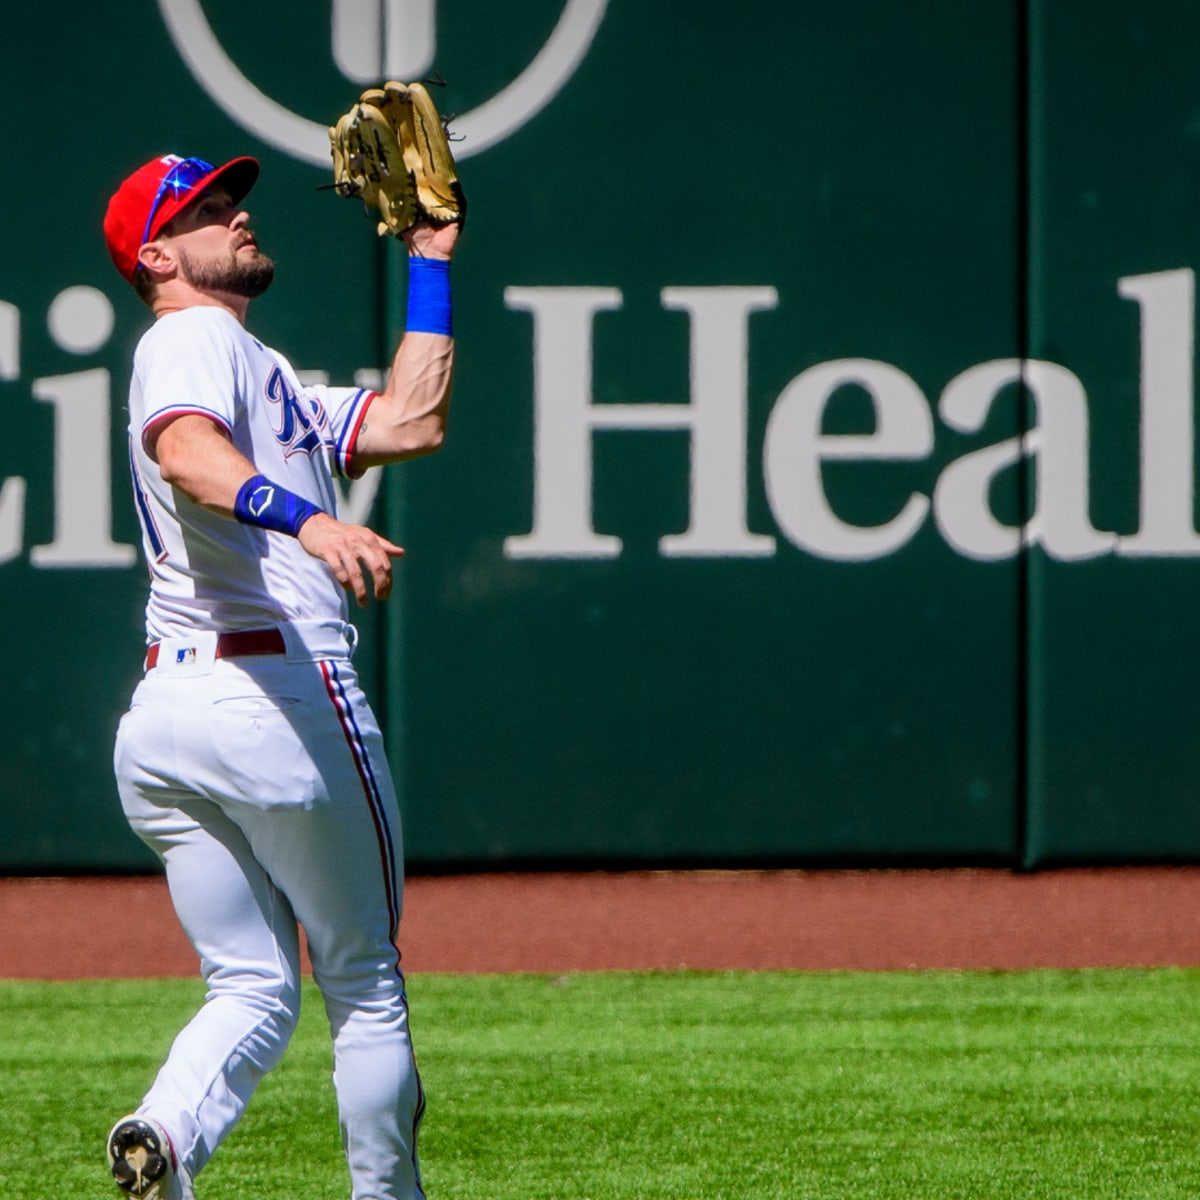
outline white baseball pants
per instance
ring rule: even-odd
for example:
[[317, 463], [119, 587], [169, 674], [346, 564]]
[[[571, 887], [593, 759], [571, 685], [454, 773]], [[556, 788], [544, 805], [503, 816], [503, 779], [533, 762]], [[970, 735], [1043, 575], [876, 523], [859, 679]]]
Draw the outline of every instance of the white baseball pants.
[[188, 1177], [197, 1175], [239, 1118], [259, 1082], [280, 1060], [296, 1024], [300, 1002], [298, 920], [303, 926], [333, 1037], [335, 1091], [354, 1200], [418, 1200], [422, 1195], [415, 1139], [425, 1103], [411, 1045], [404, 983], [395, 942], [401, 912], [402, 864], [399, 812], [379, 730], [350, 663], [353, 628], [334, 621], [282, 625], [288, 654], [218, 659], [213, 634], [161, 642], [158, 663], [139, 684], [119, 728], [114, 757], [121, 802], [132, 829], [162, 858], [174, 908], [198, 955], [208, 989], [204, 1005], [178, 1036], [137, 1113], [157, 1120], [169, 1134]]

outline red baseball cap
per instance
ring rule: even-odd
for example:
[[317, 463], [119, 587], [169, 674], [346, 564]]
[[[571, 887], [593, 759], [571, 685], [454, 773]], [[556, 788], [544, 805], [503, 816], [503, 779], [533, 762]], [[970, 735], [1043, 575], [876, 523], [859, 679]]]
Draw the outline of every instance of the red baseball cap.
[[151, 161], [126, 178], [109, 201], [103, 225], [108, 251], [119, 272], [131, 282], [138, 268], [138, 252], [143, 245], [156, 237], [159, 231], [200, 193], [218, 183], [228, 191], [235, 206], [247, 195], [258, 178], [260, 167], [257, 159], [245, 156], [234, 159], [218, 168], [200, 159], [168, 154]]

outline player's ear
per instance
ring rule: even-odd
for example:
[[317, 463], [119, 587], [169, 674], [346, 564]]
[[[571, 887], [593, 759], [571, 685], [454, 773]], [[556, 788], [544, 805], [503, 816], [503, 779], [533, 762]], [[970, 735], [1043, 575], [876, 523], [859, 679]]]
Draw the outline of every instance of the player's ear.
[[168, 278], [174, 275], [178, 263], [171, 247], [163, 241], [157, 240], [142, 245], [138, 252], [138, 263], [155, 278]]

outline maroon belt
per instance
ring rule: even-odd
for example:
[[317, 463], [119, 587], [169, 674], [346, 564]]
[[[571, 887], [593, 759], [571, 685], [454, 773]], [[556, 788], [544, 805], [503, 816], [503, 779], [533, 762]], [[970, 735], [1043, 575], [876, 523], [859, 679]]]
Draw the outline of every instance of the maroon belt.
[[[286, 644], [279, 628], [268, 628], [229, 632], [219, 635], [217, 639], [215, 657], [220, 658], [246, 656], [286, 654]], [[154, 669], [158, 660], [160, 643], [152, 643], [146, 651], [145, 670]]]

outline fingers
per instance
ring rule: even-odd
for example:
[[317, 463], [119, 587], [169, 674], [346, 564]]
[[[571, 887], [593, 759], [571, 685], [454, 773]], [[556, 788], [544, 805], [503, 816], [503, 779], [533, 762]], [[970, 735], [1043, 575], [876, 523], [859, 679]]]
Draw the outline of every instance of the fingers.
[[321, 522], [309, 521], [301, 528], [301, 543], [307, 552], [325, 561], [341, 586], [354, 596], [360, 608], [367, 605], [372, 594], [379, 601], [389, 599], [393, 584], [392, 560], [405, 554], [402, 547], [364, 527], [331, 520]]
[[345, 552], [329, 561], [335, 577], [344, 589], [353, 594], [359, 607], [367, 607], [371, 591], [379, 601], [389, 599], [392, 588], [392, 574], [390, 562], [379, 563], [364, 551], [357, 554]]
[[403, 554], [403, 549], [364, 530], [368, 537], [350, 539], [339, 551], [335, 560], [331, 563], [335, 576], [344, 588], [353, 594], [360, 608], [366, 606], [372, 593], [377, 600], [384, 601], [390, 597], [393, 584], [392, 558]]

